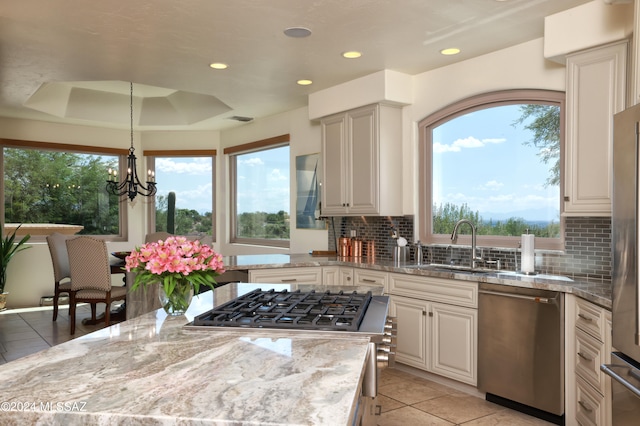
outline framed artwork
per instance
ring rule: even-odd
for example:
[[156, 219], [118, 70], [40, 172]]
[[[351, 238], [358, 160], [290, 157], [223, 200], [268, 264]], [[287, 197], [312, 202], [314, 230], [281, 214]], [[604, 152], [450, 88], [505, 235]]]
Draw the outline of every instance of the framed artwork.
[[316, 229], [323, 230], [327, 228], [324, 220], [316, 220], [320, 215], [320, 199], [319, 184], [317, 176], [319, 165], [320, 157], [319, 153], [296, 156], [296, 189], [297, 193], [296, 200], [296, 227], [300, 229]]

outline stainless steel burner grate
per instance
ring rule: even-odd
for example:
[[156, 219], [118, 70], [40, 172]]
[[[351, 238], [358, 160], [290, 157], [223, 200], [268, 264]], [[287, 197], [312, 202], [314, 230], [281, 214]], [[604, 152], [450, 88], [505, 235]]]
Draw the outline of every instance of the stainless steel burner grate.
[[281, 291], [257, 289], [237, 298], [196, 317], [192, 324], [196, 326], [244, 327], [323, 330], [334, 331], [357, 331], [372, 297], [372, 293], [342, 292], [302, 292], [298, 291], [290, 292], [286, 290]]

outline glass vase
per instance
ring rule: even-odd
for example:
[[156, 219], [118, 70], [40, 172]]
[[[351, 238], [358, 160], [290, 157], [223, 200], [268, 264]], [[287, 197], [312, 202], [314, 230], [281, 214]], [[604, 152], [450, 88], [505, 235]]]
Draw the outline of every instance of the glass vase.
[[161, 305], [167, 314], [173, 316], [179, 316], [184, 314], [187, 310], [192, 300], [194, 292], [192, 284], [185, 280], [183, 281], [178, 281], [173, 291], [170, 295], [166, 294], [162, 285], [159, 286], [159, 291], [158, 293]]

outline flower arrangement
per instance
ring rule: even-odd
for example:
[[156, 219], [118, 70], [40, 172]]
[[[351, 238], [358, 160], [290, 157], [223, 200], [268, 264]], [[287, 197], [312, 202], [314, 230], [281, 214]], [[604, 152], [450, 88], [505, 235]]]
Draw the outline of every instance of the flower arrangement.
[[[166, 239], [148, 243], [132, 251], [125, 259], [125, 270], [136, 274], [131, 290], [135, 290], [141, 285], [145, 287], [160, 282], [160, 287], [170, 302], [174, 298], [176, 303], [186, 303], [186, 306], [178, 307], [183, 313], [190, 301], [181, 301], [180, 299], [188, 289], [189, 293], [192, 288], [198, 294], [201, 284], [213, 289], [216, 282], [214, 277], [225, 271], [221, 255], [217, 253], [210, 247], [197, 240], [193, 241], [181, 236], [171, 237]], [[163, 306], [166, 311], [168, 306]]]

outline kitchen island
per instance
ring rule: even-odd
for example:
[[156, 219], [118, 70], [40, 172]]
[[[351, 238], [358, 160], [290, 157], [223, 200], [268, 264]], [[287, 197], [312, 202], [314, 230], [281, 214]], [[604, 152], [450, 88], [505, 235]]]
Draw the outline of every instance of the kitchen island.
[[[256, 425], [349, 425], [354, 415], [370, 339], [349, 333], [339, 336], [330, 333], [245, 329], [240, 331], [190, 330], [183, 327], [197, 315], [256, 288], [294, 289], [305, 286], [236, 283], [196, 296], [185, 316], [169, 317], [160, 309], [0, 366], [0, 407], [2, 411], [2, 424], [49, 424], [82, 425], [90, 424], [189, 425], [247, 424]], [[349, 287], [348, 290], [381, 292], [380, 288]]]

